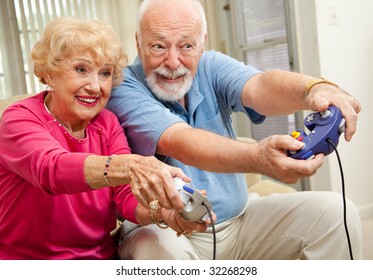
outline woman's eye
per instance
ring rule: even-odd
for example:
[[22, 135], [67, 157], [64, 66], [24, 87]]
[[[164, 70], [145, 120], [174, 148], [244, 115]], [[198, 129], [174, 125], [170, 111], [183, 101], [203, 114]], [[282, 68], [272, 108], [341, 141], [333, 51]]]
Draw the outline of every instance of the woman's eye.
[[104, 77], [110, 77], [112, 74], [112, 72], [110, 71], [103, 71], [102, 74]]
[[85, 68], [81, 66], [78, 66], [75, 68], [76, 72], [80, 73], [84, 73], [85, 72]]

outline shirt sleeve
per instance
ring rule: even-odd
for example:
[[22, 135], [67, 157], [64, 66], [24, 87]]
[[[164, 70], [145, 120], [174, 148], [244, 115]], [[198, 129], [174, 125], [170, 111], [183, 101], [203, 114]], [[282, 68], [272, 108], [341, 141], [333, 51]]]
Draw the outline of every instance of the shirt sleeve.
[[42, 189], [47, 193], [56, 194], [63, 194], [76, 193], [91, 190], [84, 177], [84, 162], [89, 153], [72, 153], [61, 147], [61, 145], [51, 134], [49, 130], [43, 121], [41, 112], [34, 112], [28, 108], [27, 109], [20, 105], [11, 107], [4, 112], [0, 130], [1, 156], [2, 164], [15, 173], [29, 182], [33, 185]]
[[173, 113], [154, 97], [145, 85], [141, 83], [141, 78], [138, 78], [132, 68], [126, 68], [124, 73], [125, 81], [120, 85], [113, 89], [107, 108], [113, 112], [118, 118], [121, 125], [124, 129], [128, 139], [132, 152], [147, 156], [151, 156], [155, 154], [158, 141], [163, 132], [170, 126], [179, 122], [185, 122], [180, 117]]
[[131, 191], [130, 185], [128, 184], [126, 185], [117, 187], [113, 187], [114, 189], [114, 202], [115, 202], [118, 213], [119, 216], [134, 223], [138, 223], [137, 222], [135, 215], [138, 202], [134, 196]]
[[223, 103], [227, 105], [231, 111], [245, 113], [250, 118], [253, 123], [258, 124], [264, 121], [265, 117], [254, 110], [243, 106], [241, 97], [242, 91], [247, 81], [256, 74], [261, 73], [261, 71], [249, 65], [247, 65], [231, 57], [215, 51], [210, 51], [205, 53], [205, 55], [202, 60], [201, 65], [206, 72], [206, 76], [210, 77], [214, 90], [218, 96], [218, 101], [220, 97]]

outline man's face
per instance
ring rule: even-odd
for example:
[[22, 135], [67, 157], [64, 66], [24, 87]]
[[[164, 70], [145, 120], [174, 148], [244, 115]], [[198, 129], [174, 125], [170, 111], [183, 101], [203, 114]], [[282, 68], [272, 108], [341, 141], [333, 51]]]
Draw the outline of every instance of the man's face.
[[205, 39], [201, 34], [201, 25], [199, 20], [194, 16], [187, 16], [180, 18], [180, 14], [174, 13], [169, 14], [153, 12], [153, 11], [143, 18], [141, 25], [141, 34], [137, 34], [137, 43], [138, 53], [143, 65], [147, 81], [154, 94], [160, 99], [166, 101], [177, 101], [183, 97], [190, 88], [198, 67], [198, 63], [204, 49], [204, 43]]

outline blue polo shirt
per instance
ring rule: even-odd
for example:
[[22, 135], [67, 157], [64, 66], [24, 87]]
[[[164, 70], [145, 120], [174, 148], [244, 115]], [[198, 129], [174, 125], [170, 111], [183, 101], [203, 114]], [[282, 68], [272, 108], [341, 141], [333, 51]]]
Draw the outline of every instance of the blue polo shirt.
[[[159, 138], [168, 127], [179, 122], [184, 122], [193, 127], [209, 131], [226, 137], [235, 138], [235, 134], [232, 127], [231, 112], [244, 112], [255, 124], [260, 123], [266, 118], [251, 109], [243, 106], [241, 100], [241, 93], [246, 81], [259, 72], [259, 71], [219, 52], [211, 51], [205, 51], [200, 60], [197, 72], [190, 90], [187, 94], [188, 102], [188, 110], [184, 109], [179, 103], [160, 101], [153, 95], [147, 85], [140, 59], [136, 59], [133, 65], [128, 66], [124, 71], [124, 82], [112, 91], [107, 107], [116, 114], [126, 134], [133, 153], [144, 155], [155, 155], [156, 148]], [[247, 185], [243, 174], [228, 174], [209, 172], [184, 164], [172, 158], [158, 156], [158, 158], [171, 165], [179, 167], [192, 179], [192, 185], [199, 189], [205, 189], [209, 200], [218, 219], [217, 223], [233, 218], [243, 210], [248, 198]]]

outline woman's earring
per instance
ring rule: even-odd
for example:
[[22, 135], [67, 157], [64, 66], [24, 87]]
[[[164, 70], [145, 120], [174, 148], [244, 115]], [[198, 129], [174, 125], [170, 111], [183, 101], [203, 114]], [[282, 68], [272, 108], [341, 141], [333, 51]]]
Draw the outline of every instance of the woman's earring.
[[53, 86], [49, 85], [49, 88], [51, 92], [54, 92], [55, 90]]

